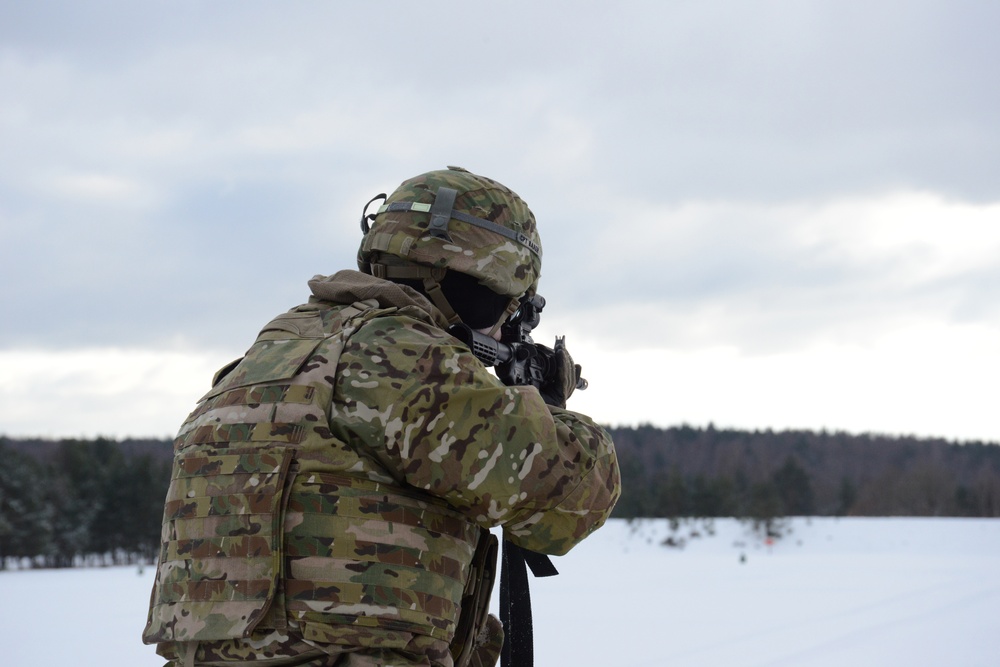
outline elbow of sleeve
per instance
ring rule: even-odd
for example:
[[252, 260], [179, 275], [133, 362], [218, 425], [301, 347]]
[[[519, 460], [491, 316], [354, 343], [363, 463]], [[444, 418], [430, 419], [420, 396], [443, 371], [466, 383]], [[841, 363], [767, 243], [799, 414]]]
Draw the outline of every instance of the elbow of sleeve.
[[619, 467], [613, 454], [600, 459], [575, 488], [562, 499], [559, 504], [545, 511], [537, 511], [526, 519], [505, 526], [505, 537], [519, 546], [541, 553], [558, 556], [563, 555], [603, 525], [612, 512], [621, 492]]

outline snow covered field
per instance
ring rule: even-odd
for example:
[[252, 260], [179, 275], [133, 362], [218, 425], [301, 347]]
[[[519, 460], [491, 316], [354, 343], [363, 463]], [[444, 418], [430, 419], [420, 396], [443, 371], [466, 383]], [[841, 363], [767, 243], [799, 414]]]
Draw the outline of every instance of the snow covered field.
[[[561, 576], [532, 581], [537, 663], [540, 667], [571, 665], [703, 666], [994, 666], [1000, 664], [1000, 520], [946, 519], [796, 519], [791, 534], [768, 548], [734, 520], [716, 520], [712, 536], [699, 524], [684, 524], [675, 536], [687, 539], [683, 549], [661, 546], [670, 531], [666, 521], [612, 522], [569, 555], [555, 560]], [[130, 567], [81, 570], [0, 572], [0, 665], [7, 667], [152, 667], [162, 664], [151, 648], [140, 643], [153, 570]]]

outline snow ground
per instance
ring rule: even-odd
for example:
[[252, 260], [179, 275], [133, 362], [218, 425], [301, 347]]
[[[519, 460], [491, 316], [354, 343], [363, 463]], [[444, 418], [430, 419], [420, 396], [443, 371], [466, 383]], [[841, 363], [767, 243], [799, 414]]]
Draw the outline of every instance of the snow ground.
[[[768, 547], [735, 520], [716, 520], [712, 536], [702, 524], [685, 523], [675, 535], [687, 539], [683, 550], [660, 544], [671, 532], [666, 521], [612, 522], [565, 557], [555, 559], [561, 576], [532, 581], [536, 664], [540, 667], [569, 665], [678, 666], [896, 666], [992, 666], [1000, 664], [1000, 520], [952, 519], [794, 519], [791, 534]], [[118, 567], [102, 569], [0, 572], [0, 666], [13, 667], [72, 665], [79, 667], [153, 667], [163, 663], [140, 639], [153, 573], [152, 568]]]

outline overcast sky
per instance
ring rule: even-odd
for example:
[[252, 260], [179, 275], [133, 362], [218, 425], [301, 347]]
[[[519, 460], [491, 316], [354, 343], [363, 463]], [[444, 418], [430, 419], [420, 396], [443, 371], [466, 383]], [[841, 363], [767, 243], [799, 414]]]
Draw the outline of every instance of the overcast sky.
[[361, 209], [367, 200], [418, 173], [455, 164], [500, 180], [521, 194], [536, 214], [546, 252], [540, 291], [549, 300], [536, 341], [563, 333], [592, 386], [569, 403], [604, 423], [819, 429], [999, 440], [1000, 291], [1000, 3], [899, 1], [673, 2], [263, 2], [248, 0], [61, 2], [0, 0], [0, 435], [170, 436], [208, 385], [213, 370], [241, 354], [270, 317], [306, 300], [309, 277], [355, 267]]

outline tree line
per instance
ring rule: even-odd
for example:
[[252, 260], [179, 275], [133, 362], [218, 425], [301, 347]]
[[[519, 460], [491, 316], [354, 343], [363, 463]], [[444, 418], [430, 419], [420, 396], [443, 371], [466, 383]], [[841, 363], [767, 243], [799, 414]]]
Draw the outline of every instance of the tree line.
[[159, 550], [162, 509], [170, 474], [170, 442], [158, 440], [129, 440], [120, 442], [109, 439], [47, 441], [0, 438], [0, 569], [11, 567], [67, 567], [90, 564], [122, 564], [151, 561]]
[[994, 443], [976, 442], [958, 443], [937, 439], [821, 431], [750, 431], [682, 426], [663, 428], [648, 426], [609, 428], [615, 442], [622, 473], [623, 494], [613, 516], [624, 518], [653, 517], [735, 517], [759, 520], [788, 516], [921, 516], [1000, 517], [1000, 446]]
[[[789, 516], [939, 516], [1000, 517], [1000, 445], [978, 442], [955, 443], [942, 440], [822, 431], [749, 431], [683, 426], [664, 428], [645, 426], [610, 428], [621, 465], [623, 493], [613, 515], [619, 518], [739, 517], [770, 526], [774, 519]], [[110, 439], [20, 440], [0, 438], [0, 567], [65, 567], [89, 564], [151, 562], [159, 550], [162, 507], [169, 482], [172, 448], [170, 440], [116, 440]]]

